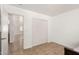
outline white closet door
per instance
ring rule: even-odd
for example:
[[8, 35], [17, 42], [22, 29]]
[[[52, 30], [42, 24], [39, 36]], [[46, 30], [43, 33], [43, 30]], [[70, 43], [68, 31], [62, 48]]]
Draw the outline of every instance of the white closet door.
[[38, 19], [33, 19], [32, 22], [32, 45], [34, 46], [45, 43], [48, 41], [48, 20]]

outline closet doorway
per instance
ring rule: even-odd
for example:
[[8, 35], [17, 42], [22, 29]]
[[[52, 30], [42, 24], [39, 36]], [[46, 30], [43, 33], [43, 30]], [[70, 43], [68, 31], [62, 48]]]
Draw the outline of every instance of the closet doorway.
[[8, 51], [10, 55], [13, 54], [22, 54], [23, 50], [23, 38], [24, 40], [23, 35], [23, 27], [24, 27], [23, 23], [24, 25], [23, 20], [23, 16], [14, 14], [10, 14], [9, 12], [8, 17]]
[[34, 18], [32, 21], [32, 37], [33, 35], [32, 40], [32, 45], [35, 46], [46, 43], [47, 41], [48, 43], [48, 20], [41, 19], [37, 18]]

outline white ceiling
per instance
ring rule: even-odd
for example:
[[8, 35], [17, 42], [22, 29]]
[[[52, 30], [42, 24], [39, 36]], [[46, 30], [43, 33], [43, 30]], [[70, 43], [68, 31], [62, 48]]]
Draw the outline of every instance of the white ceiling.
[[13, 5], [24, 9], [25, 9], [37, 12], [45, 14], [51, 16], [55, 16], [68, 11], [72, 11], [71, 10], [79, 8], [79, 4], [17, 4]]

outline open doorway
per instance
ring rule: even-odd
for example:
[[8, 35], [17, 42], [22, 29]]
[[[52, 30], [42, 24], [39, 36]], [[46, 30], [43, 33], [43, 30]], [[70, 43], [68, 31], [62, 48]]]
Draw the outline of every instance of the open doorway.
[[24, 27], [23, 24], [23, 16], [14, 14], [8, 14], [8, 48], [9, 46], [8, 50], [9, 54], [22, 54], [23, 48], [23, 30], [24, 32], [23, 27]]

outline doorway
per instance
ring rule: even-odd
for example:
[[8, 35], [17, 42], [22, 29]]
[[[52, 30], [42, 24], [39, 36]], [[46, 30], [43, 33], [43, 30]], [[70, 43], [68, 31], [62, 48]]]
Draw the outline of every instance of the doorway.
[[23, 50], [23, 38], [24, 40], [23, 35], [23, 30], [24, 32], [23, 27], [24, 27], [23, 23], [24, 25], [23, 20], [23, 16], [9, 13], [8, 16], [8, 52], [11, 56], [12, 53], [12, 55], [17, 54], [22, 54]]

